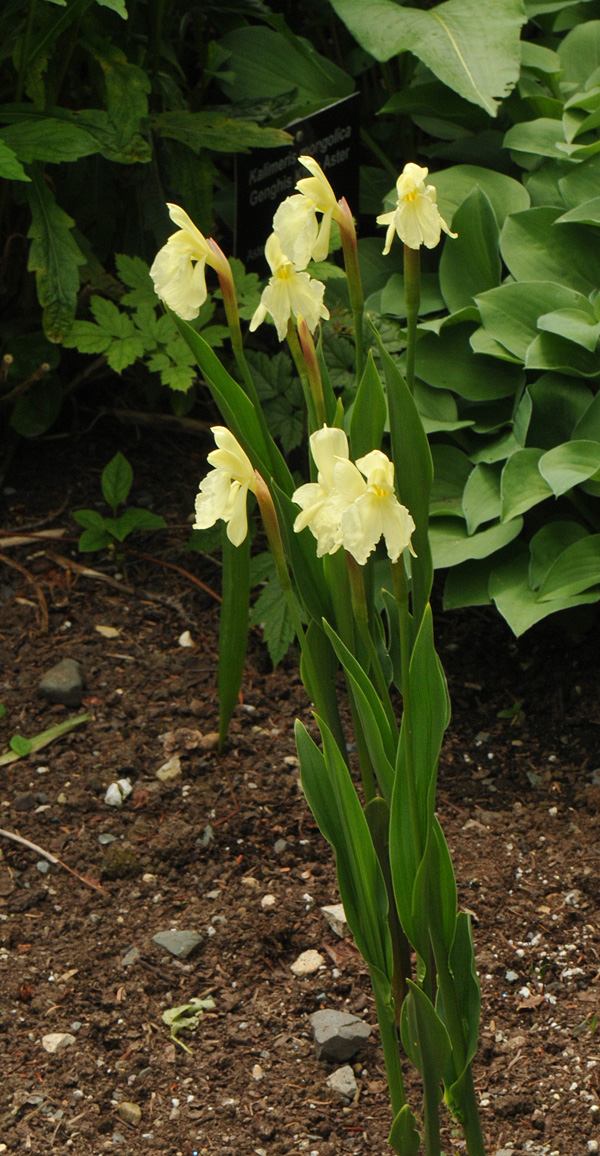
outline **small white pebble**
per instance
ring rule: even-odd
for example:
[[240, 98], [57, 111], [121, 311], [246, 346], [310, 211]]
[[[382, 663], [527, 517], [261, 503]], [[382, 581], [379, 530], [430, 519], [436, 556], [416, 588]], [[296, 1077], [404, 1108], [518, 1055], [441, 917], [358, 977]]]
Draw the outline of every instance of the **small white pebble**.
[[265, 909], [272, 907], [276, 904], [276, 896], [272, 894], [265, 894], [261, 900], [261, 907]]
[[178, 639], [178, 643], [181, 647], [188, 648], [193, 648], [195, 644], [188, 629], [180, 635]]

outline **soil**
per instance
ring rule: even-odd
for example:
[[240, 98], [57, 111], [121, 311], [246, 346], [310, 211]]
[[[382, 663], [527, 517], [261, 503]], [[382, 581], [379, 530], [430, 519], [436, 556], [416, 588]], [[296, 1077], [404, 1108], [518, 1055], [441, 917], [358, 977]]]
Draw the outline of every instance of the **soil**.
[[[367, 972], [351, 941], [332, 932], [319, 908], [339, 901], [332, 858], [301, 795], [293, 738], [294, 718], [312, 719], [292, 654], [273, 672], [259, 635], [251, 636], [243, 693], [222, 758], [215, 751], [219, 561], [186, 550], [193, 497], [209, 444], [115, 426], [104, 420], [80, 438], [21, 443], [6, 479], [0, 548], [0, 683], [2, 751], [14, 733], [32, 736], [84, 709], [91, 719], [40, 751], [0, 768], [0, 1151], [48, 1152], [244, 1156], [385, 1154], [389, 1123], [385, 1078]], [[488, 1152], [576, 1155], [597, 1151], [600, 1138], [600, 1044], [597, 1034], [600, 968], [600, 791], [598, 633], [567, 637], [552, 618], [517, 642], [493, 612], [435, 613], [438, 645], [448, 678], [454, 711], [441, 759], [438, 808], [455, 861], [461, 904], [471, 911], [483, 994], [482, 1031], [475, 1073]], [[79, 555], [71, 509], [100, 506], [100, 470], [119, 448], [135, 466], [133, 500], [165, 516], [170, 529], [137, 537], [123, 578], [108, 555]], [[374, 1029], [353, 1062], [359, 1093], [351, 1104], [334, 1097], [325, 1082], [333, 1067], [317, 1059], [308, 1016], [323, 1006], [358, 1013]], [[40, 676], [67, 656], [82, 663], [86, 683], [81, 708], [51, 705], [37, 695]], [[162, 1017], [170, 1009], [210, 995], [215, 1007], [176, 1043]], [[194, 955], [178, 960], [152, 941], [155, 934], [172, 928], [199, 932], [203, 940]], [[298, 979], [289, 967], [308, 948], [324, 956], [318, 972]], [[128, 777], [134, 790], [119, 808], [104, 803], [109, 783]], [[155, 773], [174, 754], [181, 758], [181, 777], [164, 784]], [[446, 1156], [465, 1147], [447, 1115], [443, 1131]], [[41, 1042], [50, 1033], [70, 1033], [71, 1045], [50, 1055]], [[14, 832], [62, 860], [57, 864], [6, 837]], [[60, 541], [30, 536], [64, 530]], [[11, 533], [26, 531], [30, 540], [10, 543]]]

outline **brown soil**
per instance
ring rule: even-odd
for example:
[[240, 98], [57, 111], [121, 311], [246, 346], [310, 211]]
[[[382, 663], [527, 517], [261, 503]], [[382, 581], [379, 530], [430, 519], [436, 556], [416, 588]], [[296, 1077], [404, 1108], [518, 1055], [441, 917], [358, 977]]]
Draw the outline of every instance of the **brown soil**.
[[[223, 758], [183, 732], [216, 730], [217, 602], [174, 565], [218, 590], [218, 564], [185, 550], [188, 517], [207, 446], [105, 426], [74, 443], [55, 439], [20, 447], [7, 479], [0, 549], [0, 699], [5, 705], [1, 749], [15, 732], [34, 735], [77, 711], [45, 703], [36, 693], [40, 676], [63, 657], [78, 659], [84, 668], [90, 721], [40, 752], [0, 769], [0, 1046], [0, 1151], [126, 1153], [344, 1156], [385, 1152], [389, 1120], [384, 1072], [376, 1028], [355, 1061], [360, 1094], [351, 1105], [331, 1097], [325, 1081], [332, 1068], [316, 1060], [308, 1016], [321, 1006], [340, 1007], [376, 1023], [366, 970], [351, 943], [331, 932], [319, 908], [338, 901], [332, 858], [302, 798], [294, 759], [293, 720], [312, 720], [293, 659], [272, 672], [259, 637], [252, 637], [243, 692]], [[439, 813], [454, 856], [462, 905], [472, 911], [484, 1004], [476, 1080], [490, 1156], [498, 1150], [572, 1156], [597, 1151], [600, 1137], [600, 1045], [598, 1041], [600, 797], [597, 632], [573, 641], [550, 620], [516, 644], [500, 620], [485, 611], [436, 617], [439, 648], [449, 679], [454, 712], [440, 764]], [[129, 559], [125, 590], [67, 566], [57, 555], [114, 577], [115, 566], [108, 557], [78, 555], [71, 509], [99, 504], [99, 472], [119, 447], [136, 469], [132, 502], [148, 502], [169, 521], [170, 531], [139, 537], [134, 545], [157, 560]], [[209, 993], [216, 1003], [194, 1032], [181, 1033], [191, 1055], [171, 1040], [162, 1012]], [[153, 934], [172, 928], [197, 930], [204, 939], [196, 955], [179, 962], [152, 943]], [[42, 874], [39, 855], [5, 838], [5, 831], [16, 832], [57, 856], [87, 883], [56, 864]], [[298, 980], [289, 965], [309, 947], [320, 951], [326, 962], [316, 974]], [[130, 777], [134, 791], [120, 809], [104, 804], [106, 786], [120, 777]], [[63, 542], [6, 543], [12, 530], [45, 533], [63, 527]], [[164, 785], [155, 774], [175, 748], [181, 755], [182, 778]], [[51, 1032], [71, 1032], [76, 1042], [56, 1055], [47, 1054], [40, 1040]], [[445, 1154], [465, 1150], [457, 1130], [446, 1121]], [[123, 1100], [140, 1106], [140, 1123], [126, 1123], [118, 1111]], [[178, 637], [188, 629], [195, 645], [183, 648]], [[497, 716], [521, 701], [513, 719]]]

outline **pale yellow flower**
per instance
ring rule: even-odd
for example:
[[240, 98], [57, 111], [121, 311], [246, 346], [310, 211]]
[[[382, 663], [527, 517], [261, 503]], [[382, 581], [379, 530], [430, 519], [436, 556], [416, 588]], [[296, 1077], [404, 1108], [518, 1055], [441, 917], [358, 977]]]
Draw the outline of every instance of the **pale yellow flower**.
[[[299, 269], [304, 269], [310, 260], [325, 261], [329, 251], [331, 220], [338, 215], [339, 209], [334, 191], [317, 161], [309, 156], [302, 156], [298, 159], [312, 175], [297, 182], [298, 194], [286, 198], [276, 211], [273, 222], [273, 230], [279, 238], [282, 249]], [[317, 220], [316, 213], [322, 214], [320, 226]]]
[[170, 236], [166, 243], [156, 256], [150, 270], [150, 274], [157, 294], [177, 315], [186, 320], [191, 320], [198, 316], [201, 306], [207, 298], [205, 275], [205, 263], [213, 264], [211, 250], [206, 239], [193, 223], [186, 212], [177, 205], [167, 204], [169, 214], [174, 223], [179, 226], [179, 230]]
[[380, 539], [384, 538], [389, 558], [395, 563], [407, 546], [413, 553], [410, 541], [415, 525], [410, 513], [397, 499], [394, 488], [394, 465], [381, 450], [374, 450], [357, 461], [356, 465], [340, 462], [334, 467], [334, 485], [346, 501], [341, 518], [340, 535], [342, 544], [360, 565], [364, 565]]
[[250, 332], [255, 331], [269, 313], [275, 323], [279, 340], [283, 341], [287, 332], [288, 322], [292, 315], [303, 315], [312, 333], [321, 318], [329, 319], [329, 312], [323, 303], [323, 298], [325, 287], [323, 283], [311, 278], [307, 272], [298, 270], [297, 266], [283, 251], [278, 237], [273, 232], [265, 245], [265, 254], [273, 274], [267, 286], [263, 291], [260, 303], [251, 319]]
[[377, 223], [388, 225], [383, 253], [387, 254], [390, 250], [395, 232], [408, 248], [417, 249], [423, 244], [430, 249], [439, 243], [442, 228], [450, 237], [456, 237], [441, 216], [437, 204], [437, 194], [434, 186], [424, 184], [428, 174], [428, 169], [409, 162], [399, 177], [396, 186], [398, 195], [396, 209], [378, 216]]
[[202, 482], [195, 503], [196, 519], [194, 523], [194, 529], [207, 529], [221, 519], [227, 523], [227, 535], [232, 544], [239, 546], [244, 540], [248, 531], [246, 504], [248, 491], [256, 492], [256, 476], [250, 460], [231, 432], [226, 427], [216, 426], [211, 429], [218, 448], [208, 454], [207, 461], [214, 467]]
[[317, 540], [317, 557], [333, 553], [341, 547], [340, 528], [341, 517], [346, 501], [335, 488], [333, 478], [335, 465], [341, 460], [347, 460], [349, 453], [347, 437], [343, 430], [324, 426], [309, 437], [311, 453], [318, 470], [317, 482], [307, 483], [299, 487], [291, 497], [302, 509], [294, 523], [294, 531], [299, 532], [308, 526]]

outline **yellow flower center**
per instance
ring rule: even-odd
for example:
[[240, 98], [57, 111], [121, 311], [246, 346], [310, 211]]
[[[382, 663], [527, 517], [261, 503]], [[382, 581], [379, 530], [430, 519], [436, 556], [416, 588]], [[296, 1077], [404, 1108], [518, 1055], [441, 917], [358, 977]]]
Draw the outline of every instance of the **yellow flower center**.
[[415, 188], [409, 192], [404, 195], [403, 200], [407, 202], [411, 202], [411, 203], [415, 202], [419, 195], [419, 191]]

